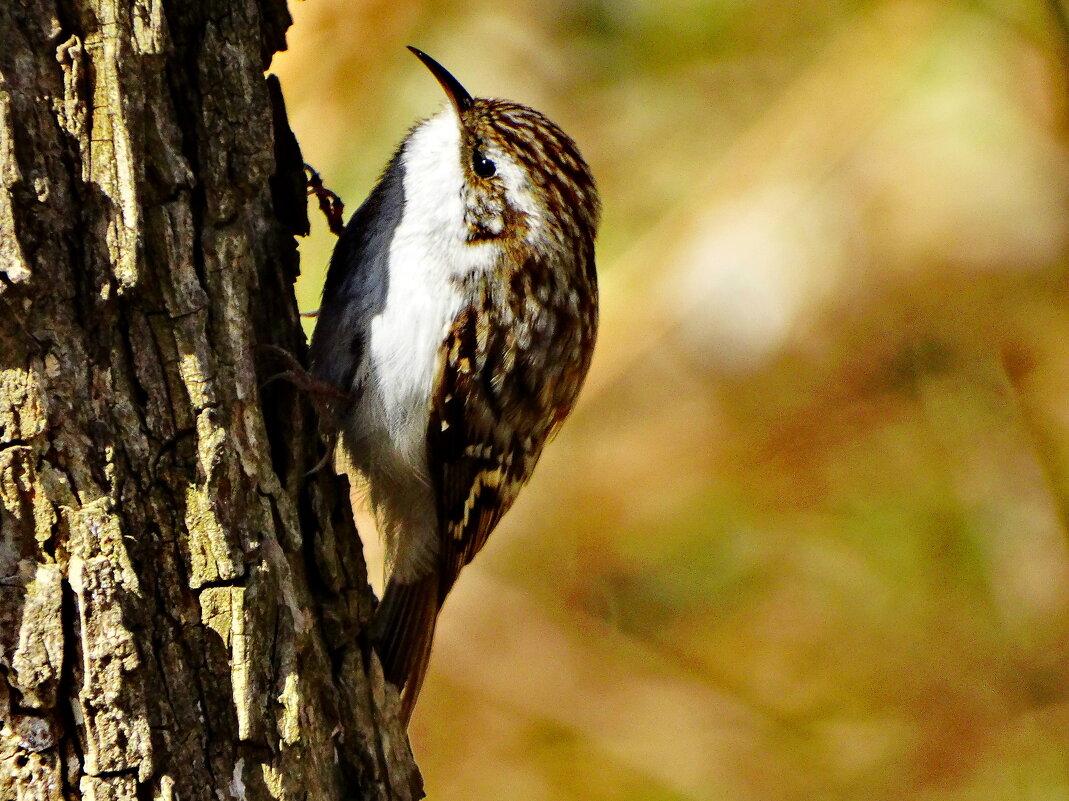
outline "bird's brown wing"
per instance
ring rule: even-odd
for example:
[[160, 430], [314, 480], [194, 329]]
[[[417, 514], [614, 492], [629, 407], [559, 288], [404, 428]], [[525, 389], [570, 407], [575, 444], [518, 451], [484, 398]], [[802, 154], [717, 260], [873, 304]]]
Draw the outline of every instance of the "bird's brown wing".
[[475, 556], [515, 497], [533, 465], [510, 432], [511, 422], [505, 423], [494, 391], [484, 380], [480, 370], [497, 347], [486, 348], [498, 334], [479, 329], [486, 317], [470, 307], [457, 317], [439, 351], [439, 381], [432, 399], [427, 440], [429, 469], [438, 500], [439, 546], [435, 571], [408, 583], [390, 578], [375, 618], [376, 639], [385, 677], [402, 690], [402, 719], [407, 723], [416, 703], [427, 668], [438, 612], [462, 568]]
[[476, 555], [529, 478], [545, 444], [571, 410], [589, 365], [597, 316], [595, 295], [568, 284], [544, 260], [531, 256], [502, 283], [507, 289], [497, 296], [486, 283], [454, 321], [439, 351], [439, 379], [432, 401], [427, 438], [429, 470], [437, 492], [439, 507], [439, 584], [441, 601], [450, 590], [460, 570]]
[[391, 578], [375, 620], [385, 677], [403, 690], [402, 713], [406, 722], [417, 699], [428, 663], [437, 613], [464, 566], [478, 553], [531, 474], [544, 445], [572, 407], [589, 364], [597, 305], [569, 306], [569, 292], [557, 292], [555, 305], [537, 297], [537, 286], [550, 287], [554, 279], [545, 264], [529, 260], [509, 283], [514, 290], [504, 298], [494, 298], [485, 284], [451, 324], [439, 350], [437, 380], [431, 402], [427, 434], [428, 468], [438, 502], [438, 556], [435, 572], [406, 584]]
[[507, 346], [508, 332], [490, 330], [484, 313], [471, 306], [458, 315], [446, 338], [440, 352], [441, 378], [433, 398], [428, 431], [428, 463], [437, 492], [439, 511], [439, 603], [443, 602], [462, 568], [479, 552], [529, 476], [545, 438], [526, 420], [516, 418], [515, 410], [501, 405], [508, 401], [502, 383], [515, 381], [515, 375], [504, 375], [498, 362]]

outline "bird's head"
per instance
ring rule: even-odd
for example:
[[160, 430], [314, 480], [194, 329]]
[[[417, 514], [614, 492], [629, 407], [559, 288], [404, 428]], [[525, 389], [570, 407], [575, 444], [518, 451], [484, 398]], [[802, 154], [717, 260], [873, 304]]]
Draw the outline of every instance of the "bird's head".
[[455, 229], [467, 245], [511, 249], [534, 249], [547, 255], [570, 251], [593, 239], [601, 211], [593, 178], [574, 141], [539, 111], [505, 100], [473, 97], [441, 64], [420, 50], [409, 47], [439, 81], [451, 105], [413, 130], [405, 165], [427, 174], [427, 200], [448, 228]]

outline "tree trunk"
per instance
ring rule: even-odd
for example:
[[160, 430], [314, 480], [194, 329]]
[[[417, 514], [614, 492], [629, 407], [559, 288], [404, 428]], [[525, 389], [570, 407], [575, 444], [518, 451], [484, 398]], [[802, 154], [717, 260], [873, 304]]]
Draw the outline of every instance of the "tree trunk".
[[290, 21], [283, 0], [0, 0], [0, 799], [408, 799], [421, 793], [392, 688], [387, 688], [362, 630], [373, 606], [344, 481], [327, 470], [305, 477], [324, 451], [306, 395], [281, 380], [260, 388], [266, 376], [284, 368], [261, 347], [272, 343], [303, 358], [305, 347], [291, 285], [298, 271], [294, 236], [307, 228], [302, 162], [274, 79], [263, 74]]

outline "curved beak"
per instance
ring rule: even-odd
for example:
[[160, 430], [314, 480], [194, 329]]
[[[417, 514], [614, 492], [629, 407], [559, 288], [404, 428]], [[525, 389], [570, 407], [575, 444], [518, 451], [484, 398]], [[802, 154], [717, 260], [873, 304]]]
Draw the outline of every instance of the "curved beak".
[[473, 98], [456, 79], [439, 63], [427, 54], [412, 46], [407, 47], [415, 56], [421, 60], [434, 76], [442, 87], [460, 116], [472, 106]]

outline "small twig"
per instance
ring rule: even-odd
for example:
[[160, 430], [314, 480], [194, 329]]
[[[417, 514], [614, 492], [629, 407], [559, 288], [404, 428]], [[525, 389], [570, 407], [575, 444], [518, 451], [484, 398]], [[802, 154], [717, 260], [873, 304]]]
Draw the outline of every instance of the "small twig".
[[322, 179], [318, 172], [309, 165], [304, 164], [307, 175], [308, 194], [316, 197], [320, 209], [327, 221], [330, 231], [336, 236], [340, 236], [344, 230], [343, 216], [344, 212], [344, 204], [338, 195], [324, 186]]

